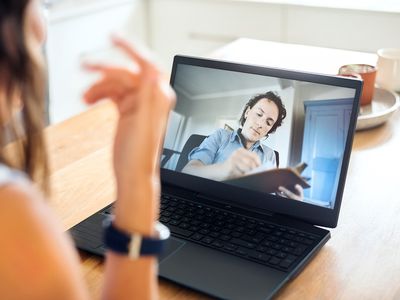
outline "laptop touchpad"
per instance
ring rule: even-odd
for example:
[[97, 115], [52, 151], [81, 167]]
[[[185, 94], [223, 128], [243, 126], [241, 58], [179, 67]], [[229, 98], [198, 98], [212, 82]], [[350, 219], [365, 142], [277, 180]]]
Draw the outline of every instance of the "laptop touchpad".
[[163, 252], [160, 256], [159, 259], [159, 263], [163, 262], [166, 258], [173, 254], [183, 246], [186, 242], [177, 239], [173, 237], [170, 237], [166, 243], [165, 248]]
[[173, 243], [172, 246], [176, 248], [174, 253], [169, 252], [168, 258], [163, 260], [160, 264], [159, 269], [159, 275], [164, 278], [168, 279], [199, 291], [203, 291], [220, 298], [237, 299], [264, 299], [273, 294], [280, 284], [284, 281], [286, 274], [280, 271], [230, 255], [189, 242], [182, 242], [172, 238]]

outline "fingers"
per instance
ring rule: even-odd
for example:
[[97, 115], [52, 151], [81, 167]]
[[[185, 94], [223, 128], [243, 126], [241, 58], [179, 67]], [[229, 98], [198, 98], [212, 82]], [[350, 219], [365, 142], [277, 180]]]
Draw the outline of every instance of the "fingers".
[[86, 103], [90, 104], [94, 103], [99, 100], [106, 98], [110, 98], [114, 100], [118, 100], [122, 96], [131, 91], [134, 91], [139, 86], [140, 82], [139, 77], [135, 74], [120, 68], [105, 67], [101, 65], [89, 65], [86, 67], [96, 70], [101, 70], [103, 73], [103, 78], [99, 81], [94, 84], [85, 92], [83, 96]]
[[[237, 153], [238, 161], [239, 162], [248, 167], [250, 170], [259, 166], [261, 165], [261, 161], [259, 157], [256, 153], [249, 151], [245, 149], [239, 149]], [[245, 170], [248, 171], [250, 171], [249, 170]]]
[[[160, 74], [157, 67], [153, 64], [149, 58], [147, 57], [151, 56], [143, 51], [140, 51], [134, 47], [127, 41], [120, 37], [114, 35], [111, 38], [114, 45], [120, 49], [132, 59], [134, 63], [136, 63], [140, 70], [133, 70], [138, 72], [137, 76], [149, 75], [154, 78], [158, 77]], [[99, 63], [88, 63], [86, 62], [81, 65], [85, 70], [93, 72], [98, 72], [112, 74], [127, 70], [126, 68], [120, 67], [120, 68]]]
[[112, 99], [117, 105], [121, 117], [129, 114], [135, 111], [139, 107], [147, 107], [147, 111], [161, 105], [166, 112], [173, 107], [175, 100], [175, 94], [169, 86], [161, 77], [160, 73], [152, 62], [142, 53], [133, 47], [124, 39], [114, 36], [112, 40], [115, 46], [119, 48], [124, 52], [136, 63], [139, 68], [132, 71], [126, 68], [122, 67], [111, 66], [99, 63], [87, 63], [83, 64], [83, 68], [92, 72], [98, 72], [102, 75], [102, 79], [90, 87], [84, 94], [85, 103], [91, 104], [106, 98]]
[[234, 170], [235, 173], [244, 174], [257, 167], [261, 164], [261, 161], [257, 154], [242, 148], [237, 150], [231, 155], [231, 160]]
[[254, 161], [246, 159], [247, 158], [242, 158], [238, 160], [237, 159], [235, 166], [236, 169], [239, 173], [244, 174], [247, 172], [251, 171], [253, 169], [257, 166], [254, 162]]
[[137, 63], [142, 69], [144, 71], [149, 68], [156, 71], [156, 67], [151, 63], [150, 59], [148, 59], [148, 54], [141, 51], [132, 46], [129, 42], [122, 38], [115, 35], [111, 35], [113, 36], [111, 38], [114, 45], [119, 48]]
[[302, 187], [298, 184], [296, 184], [295, 187], [295, 189], [297, 193], [296, 193], [300, 199], [301, 200], [303, 200], [304, 196], [304, 191]]
[[261, 161], [258, 155], [254, 152], [247, 150], [243, 148], [239, 148], [235, 153], [237, 156], [250, 161], [256, 166], [259, 166], [261, 163]]
[[279, 188], [278, 189], [282, 196], [289, 198], [295, 199], [296, 195], [297, 194], [295, 194], [291, 191], [290, 190], [285, 188], [286, 187], [279, 186]]
[[138, 84], [139, 82], [139, 74], [126, 69], [121, 67], [109, 66], [103, 64], [83, 63], [82, 66], [86, 71], [94, 72], [98, 72], [102, 73], [103, 77], [106, 78], [115, 78], [119, 80], [126, 85]]
[[111, 73], [117, 73], [122, 71], [126, 71], [126, 69], [121, 67], [117, 67], [99, 63], [97, 63], [83, 62], [82, 65], [81, 65], [84, 70], [92, 72]]
[[114, 100], [120, 98], [123, 93], [124, 93], [124, 89], [122, 89], [120, 85], [116, 84], [114, 82], [107, 80], [102, 80], [97, 83], [93, 85], [85, 92], [83, 96], [87, 104], [92, 104], [100, 100], [109, 98]]
[[295, 187], [296, 193], [295, 193], [288, 189], [282, 186], [279, 186], [278, 189], [282, 196], [296, 200], [303, 200], [303, 189], [300, 185], [296, 184]]

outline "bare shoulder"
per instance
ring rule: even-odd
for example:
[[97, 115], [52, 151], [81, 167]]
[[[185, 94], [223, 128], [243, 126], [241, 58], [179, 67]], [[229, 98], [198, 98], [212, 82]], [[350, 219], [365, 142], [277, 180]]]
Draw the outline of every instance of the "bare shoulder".
[[[0, 237], [9, 237], [10, 234], [15, 238], [24, 236], [29, 239], [32, 235], [34, 239], [43, 232], [41, 231], [47, 231], [46, 225], [57, 222], [55, 218], [46, 204], [43, 196], [40, 191], [36, 189], [33, 185], [28, 182], [19, 182], [17, 183], [10, 183], [0, 188]], [[56, 228], [60, 229], [57, 224]]]
[[42, 195], [31, 183], [11, 183], [0, 188], [0, 245], [3, 245], [0, 249], [0, 277], [2, 281], [0, 285], [0, 294], [10, 296], [5, 298], [13, 299], [17, 294], [19, 298], [46, 299], [54, 293], [64, 290], [68, 296], [75, 295], [79, 299], [83, 290], [76, 278], [70, 280], [69, 276], [79, 277], [79, 260], [70, 239], [64, 234], [60, 224], [46, 204]]
[[[36, 214], [40, 213], [44, 213], [43, 209], [45, 208], [44, 199], [40, 192], [32, 185], [28, 183], [19, 183], [11, 183], [4, 186], [0, 187], [0, 231], [5, 224], [9, 225], [18, 219], [18, 223], [22, 225], [24, 221], [33, 221], [32, 218], [35, 219]], [[23, 216], [26, 218], [21, 218]]]

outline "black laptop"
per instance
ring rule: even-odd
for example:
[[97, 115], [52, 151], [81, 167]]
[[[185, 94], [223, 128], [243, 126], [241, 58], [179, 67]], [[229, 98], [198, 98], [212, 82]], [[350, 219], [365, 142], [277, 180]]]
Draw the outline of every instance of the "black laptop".
[[[171, 83], [177, 95], [176, 107], [170, 116], [161, 159], [162, 192], [160, 221], [170, 228], [172, 234], [165, 252], [159, 259], [159, 276], [163, 278], [214, 297], [224, 299], [269, 299], [301, 271], [330, 237], [330, 231], [319, 227], [336, 227], [338, 220], [358, 112], [362, 82], [355, 79], [308, 73], [190, 57], [176, 56], [173, 65]], [[197, 174], [191, 166], [195, 163], [218, 168], [232, 153], [232, 147], [244, 146], [248, 140], [247, 126], [255, 135], [261, 131], [247, 124], [246, 104], [251, 99], [269, 92], [280, 98], [286, 110], [286, 117], [276, 131], [259, 139], [255, 138], [249, 151], [258, 152], [262, 165], [257, 170], [225, 178], [213, 176], [220, 171]], [[113, 212], [110, 205], [69, 230], [79, 248], [102, 256], [105, 250], [102, 244], [102, 220]], [[266, 109], [258, 108], [255, 117], [263, 116]], [[239, 122], [243, 114], [246, 120]]]

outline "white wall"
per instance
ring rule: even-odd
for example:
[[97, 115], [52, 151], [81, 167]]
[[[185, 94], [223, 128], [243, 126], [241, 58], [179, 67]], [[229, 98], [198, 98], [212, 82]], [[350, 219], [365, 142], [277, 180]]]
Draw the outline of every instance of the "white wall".
[[160, 63], [166, 72], [170, 71], [174, 54], [182, 54], [207, 56], [214, 50], [240, 37], [246, 37], [274, 41], [374, 52], [381, 47], [400, 47], [398, 32], [400, 25], [400, 9], [392, 13], [386, 9], [378, 9], [378, 1], [373, 5], [374, 9], [368, 10], [364, 4], [363, 9], [357, 10], [349, 4], [349, 8], [321, 7], [327, 5], [334, 6], [335, 2], [312, 1], [304, 6], [296, 5], [297, 1], [281, 0], [258, 1], [238, 0], [127, 0], [59, 0], [49, 8], [48, 40], [46, 48], [49, 65], [50, 95], [50, 111], [52, 123], [61, 121], [86, 109], [80, 100], [81, 92], [91, 79], [80, 71], [80, 60], [81, 56], [95, 55], [109, 48], [108, 37], [111, 32], [124, 32], [133, 39], [139, 39], [150, 45], [160, 58]]
[[[273, 0], [257, 1], [239, 0], [235, 1], [223, 0], [150, 0], [149, 18], [152, 28], [149, 42], [161, 57], [167, 70], [171, 64], [174, 54], [208, 55], [214, 50], [240, 37], [252, 38], [280, 42], [327, 47], [368, 52], [374, 52], [381, 47], [400, 47], [400, 40], [397, 35], [400, 27], [400, 10], [390, 12], [390, 7], [381, 1], [358, 1], [356, 5], [362, 8], [357, 10], [353, 0], [341, 1], [336, 5], [335, 1], [319, 1]], [[400, 6], [392, 3], [392, 7]]]
[[143, 0], [128, 1], [116, 0], [103, 0], [83, 2], [79, 4], [71, 0], [57, 2], [48, 11], [48, 34], [46, 48], [49, 76], [50, 123], [57, 123], [85, 110], [86, 106], [81, 101], [82, 93], [93, 81], [94, 77], [83, 71], [81, 67], [82, 61], [95, 57], [104, 59], [114, 59], [115, 54], [110, 43], [110, 34], [117, 32], [138, 40], [146, 40], [146, 24], [144, 11]]

